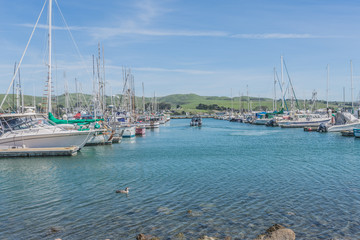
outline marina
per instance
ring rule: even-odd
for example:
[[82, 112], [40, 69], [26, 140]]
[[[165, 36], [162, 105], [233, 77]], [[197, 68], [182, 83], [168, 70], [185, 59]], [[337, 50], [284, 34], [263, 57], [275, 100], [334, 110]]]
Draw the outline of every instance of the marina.
[[195, 2], [140, 0], [99, 2], [47, 0], [36, 2], [20, 0], [2, 2], [0, 48], [2, 53], [0, 68], [1, 83], [0, 114], [0, 239], [29, 239], [64, 240], [68, 239], [139, 240], [231, 240], [360, 239], [360, 162], [358, 156], [360, 144], [360, 109], [359, 78], [353, 75], [353, 59], [356, 73], [358, 40], [356, 34], [345, 29], [357, 29], [359, 3], [331, 1], [324, 3], [280, 1], [271, 3], [262, 0], [258, 2], [229, 0], [225, 3], [200, 1]]
[[[0, 159], [0, 189], [2, 196], [0, 204], [5, 207], [0, 209], [0, 235], [2, 239], [10, 238], [17, 239], [29, 236], [33, 239], [74, 239], [83, 238], [106, 239], [134, 239], [140, 233], [166, 239], [182, 235], [188, 239], [197, 239], [205, 235], [222, 239], [230, 235], [233, 239], [253, 239], [274, 223], [279, 223], [295, 231], [297, 239], [355, 239], [360, 233], [358, 226], [360, 211], [356, 207], [360, 200], [359, 176], [360, 164], [356, 156], [360, 143], [359, 139], [342, 137], [339, 133], [309, 134], [300, 129], [282, 129], [234, 122], [204, 119], [202, 128], [189, 127], [189, 119], [174, 119], [157, 129], [147, 131], [146, 136], [123, 140], [121, 144], [85, 147], [74, 157]], [[114, 191], [130, 187], [129, 194], [119, 194]], [[52, 227], [59, 230], [51, 232]]]

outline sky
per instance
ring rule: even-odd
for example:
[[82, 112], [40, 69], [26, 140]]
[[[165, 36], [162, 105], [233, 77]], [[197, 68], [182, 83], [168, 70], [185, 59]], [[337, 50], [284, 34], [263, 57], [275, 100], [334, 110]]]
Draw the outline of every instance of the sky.
[[[345, 101], [351, 101], [351, 81], [353, 85], [353, 100], [358, 102], [360, 90], [360, 1], [352, 0], [176, 0], [53, 0], [53, 76], [56, 94], [63, 94], [66, 84], [70, 92], [75, 92], [75, 77], [82, 92], [92, 93], [93, 82], [92, 71], [92, 55], [97, 56], [99, 42], [104, 50], [106, 89], [107, 95], [121, 94], [123, 87], [122, 68], [129, 68], [134, 76], [136, 95], [142, 96], [142, 83], [144, 83], [145, 96], [195, 93], [204, 96], [233, 96], [246, 95], [248, 90], [250, 96], [259, 97], [274, 97], [274, 68], [281, 79], [281, 66], [280, 59], [282, 55], [289, 74], [284, 69], [284, 79], [286, 86], [290, 75], [297, 98], [310, 99], [314, 90], [318, 99], [326, 100], [327, 79], [329, 75], [328, 99], [342, 101], [345, 93]], [[45, 0], [0, 0], [0, 93], [6, 93], [13, 76], [15, 62], [19, 63]], [[25, 94], [41, 96], [44, 92], [47, 75], [47, 5], [44, 10], [23, 59], [20, 70], [21, 81]], [[278, 83], [276, 89], [277, 98], [281, 97]], [[353, 66], [352, 81], [350, 60]]]

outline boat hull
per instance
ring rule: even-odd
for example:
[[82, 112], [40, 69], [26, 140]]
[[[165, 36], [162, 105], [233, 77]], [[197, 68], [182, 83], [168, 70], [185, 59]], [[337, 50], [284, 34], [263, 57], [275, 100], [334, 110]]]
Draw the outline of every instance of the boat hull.
[[353, 134], [356, 138], [360, 138], [360, 129], [355, 129], [357, 128], [353, 129]]
[[125, 138], [130, 138], [135, 137], [135, 127], [133, 126], [129, 126], [131, 127], [124, 127], [123, 129], [123, 133], [122, 137]]
[[9, 148], [27, 147], [28, 148], [41, 148], [62, 147], [66, 147], [77, 146], [80, 150], [84, 146], [90, 136], [90, 132], [72, 131], [69, 133], [61, 132], [56, 133], [44, 134], [33, 134], [29, 135], [23, 134], [13, 134], [13, 136], [5, 138], [0, 138], [0, 148], [4, 149]]
[[353, 131], [353, 129], [359, 129], [360, 127], [360, 123], [355, 123], [353, 124], [340, 125], [336, 125], [329, 127], [328, 128], [328, 132], [334, 132], [349, 131]]
[[278, 125], [283, 128], [296, 128], [313, 127], [318, 127], [320, 124], [325, 123], [325, 124], [329, 122], [331, 120], [329, 119], [324, 119], [326, 120], [312, 121], [306, 121], [300, 122], [302, 121], [296, 122], [297, 121], [287, 122], [278, 122]]

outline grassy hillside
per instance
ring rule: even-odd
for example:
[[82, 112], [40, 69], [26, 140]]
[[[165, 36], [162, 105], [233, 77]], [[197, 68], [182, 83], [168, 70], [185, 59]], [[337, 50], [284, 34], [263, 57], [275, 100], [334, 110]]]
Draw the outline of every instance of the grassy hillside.
[[[201, 96], [194, 94], [175, 94], [157, 98], [157, 103], [166, 103], [171, 104], [172, 109], [179, 113], [188, 112], [192, 113], [201, 112], [207, 112], [211, 113], [215, 111], [211, 110], [201, 110], [197, 109], [198, 104], [207, 105], [216, 105], [223, 108], [238, 110], [241, 109], [247, 110], [249, 105], [251, 110], [272, 110], [273, 106], [272, 99], [264, 98], [250, 97], [249, 104], [247, 97], [235, 97], [232, 99], [228, 97], [210, 96]], [[88, 94], [81, 94], [79, 97], [79, 103], [83, 106], [91, 104], [92, 96]], [[33, 106], [34, 97], [26, 95], [24, 97], [25, 106]], [[57, 103], [60, 107], [65, 106], [65, 95], [60, 95], [54, 98], [57, 99]], [[9, 95], [2, 109], [6, 109], [10, 106], [13, 106], [13, 96]], [[75, 107], [77, 100], [76, 94], [70, 94], [70, 105]], [[326, 108], [326, 101], [317, 101], [316, 108]], [[330, 102], [330, 106], [336, 109], [340, 107], [343, 103], [335, 102]], [[141, 108], [142, 102], [142, 97], [136, 97], [136, 107]], [[39, 107], [44, 100], [42, 97], [36, 96], [36, 105]], [[121, 96], [113, 99], [113, 104], [117, 106], [120, 105]], [[298, 100], [301, 109], [304, 109], [304, 100]], [[145, 102], [148, 103], [152, 102], [153, 98], [145, 98]], [[310, 102], [308, 99], [305, 104], [308, 110], [310, 107]], [[111, 104], [111, 98], [107, 96], [107, 104]], [[281, 106], [281, 100], [277, 101], [278, 108]], [[0, 101], [2, 101], [4, 94], [0, 95]], [[351, 103], [346, 103], [347, 108], [351, 106]], [[287, 104], [290, 109], [290, 102], [288, 99]], [[55, 100], [53, 104], [57, 104]]]

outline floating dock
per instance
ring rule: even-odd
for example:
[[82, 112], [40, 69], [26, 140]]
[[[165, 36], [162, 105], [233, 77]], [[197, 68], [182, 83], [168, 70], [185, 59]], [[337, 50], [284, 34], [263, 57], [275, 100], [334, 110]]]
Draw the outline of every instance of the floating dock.
[[315, 131], [315, 133], [318, 129], [318, 127], [304, 127], [304, 131], [311, 132]]
[[57, 147], [53, 148], [20, 148], [4, 149], [0, 149], [0, 157], [36, 157], [57, 156], [72, 156], [77, 155], [78, 147]]
[[354, 132], [352, 131], [341, 131], [342, 136], [349, 137], [354, 137]]

